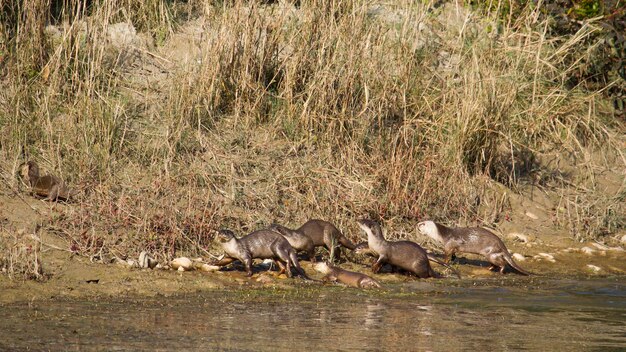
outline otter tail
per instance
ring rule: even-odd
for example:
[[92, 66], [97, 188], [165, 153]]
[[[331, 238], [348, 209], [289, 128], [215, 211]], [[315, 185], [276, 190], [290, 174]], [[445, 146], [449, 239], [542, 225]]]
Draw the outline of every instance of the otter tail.
[[533, 274], [521, 268], [513, 259], [508, 252], [504, 257], [508, 264], [519, 273], [526, 276], [533, 275]]
[[311, 280], [310, 279], [304, 270], [303, 270], [298, 261], [296, 252], [295, 251], [291, 251], [289, 255], [289, 259], [290, 259], [292, 265], [293, 265], [300, 276], [307, 280]]
[[342, 234], [338, 239], [339, 243], [343, 246], [351, 250], [354, 250], [356, 247], [356, 245], [344, 236]]
[[460, 274], [457, 270], [430, 254], [427, 254], [427, 256], [429, 260], [445, 267], [449, 269], [460, 279], [461, 279], [461, 275]]

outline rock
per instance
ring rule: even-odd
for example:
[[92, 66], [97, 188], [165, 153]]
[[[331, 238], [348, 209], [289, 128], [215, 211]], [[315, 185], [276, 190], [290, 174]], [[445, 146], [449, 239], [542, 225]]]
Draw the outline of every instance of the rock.
[[137, 36], [136, 30], [132, 24], [128, 23], [119, 23], [115, 24], [108, 25], [107, 32], [109, 43], [113, 46], [121, 48], [129, 46], [136, 45], [139, 40]]
[[595, 242], [593, 243], [592, 244], [592, 245], [600, 250], [606, 250], [611, 249], [608, 246]]
[[595, 265], [589, 264], [588, 263], [587, 268], [595, 272], [599, 272], [603, 269], [602, 268]]
[[515, 261], [524, 261], [526, 260], [525, 256], [521, 255], [523, 254], [515, 253], [514, 253], [513, 252], [512, 257]]
[[137, 266], [137, 262], [134, 260], [130, 259], [129, 258], [126, 262], [129, 267], [135, 267]]
[[178, 257], [180, 258], [173, 259], [170, 263], [170, 265], [173, 269], [181, 271], [186, 271], [193, 270], [194, 268], [193, 261], [188, 258], [184, 257]]
[[527, 211], [526, 210], [525, 215], [528, 217], [534, 220], [537, 220], [539, 217], [533, 213], [529, 211]]
[[148, 262], [149, 257], [147, 252], [146, 251], [142, 251], [139, 256], [139, 267], [143, 268], [147, 268], [149, 267]]
[[515, 241], [518, 241], [524, 243], [529, 243], [530, 241], [529, 237], [526, 235], [519, 233], [510, 233], [506, 236], [509, 238]]
[[556, 262], [555, 258], [550, 254], [541, 252], [543, 253], [537, 253], [539, 254], [533, 257], [536, 259], [544, 259], [554, 263], [555, 262]]
[[626, 244], [626, 235], [625, 233], [622, 237], [621, 235], [620, 241], [622, 244]]
[[597, 251], [589, 247], [585, 246], [580, 249], [581, 252], [587, 255], [592, 255]]
[[199, 270], [207, 272], [212, 272], [217, 271], [221, 268], [218, 266], [212, 265], [205, 263], [198, 263], [200, 264], [195, 267]]
[[274, 280], [266, 275], [261, 275], [255, 280], [258, 282], [265, 284], [270, 284], [274, 282]]

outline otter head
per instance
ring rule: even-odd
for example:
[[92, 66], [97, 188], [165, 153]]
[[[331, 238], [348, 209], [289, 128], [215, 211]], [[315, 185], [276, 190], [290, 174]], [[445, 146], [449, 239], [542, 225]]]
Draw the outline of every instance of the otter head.
[[39, 177], [39, 170], [38, 165], [37, 163], [33, 161], [30, 161], [26, 164], [28, 168], [28, 175], [30, 179], [35, 179]]
[[329, 265], [328, 262], [324, 261], [320, 262], [318, 262], [314, 264], [313, 263], [313, 268], [317, 271], [323, 274], [328, 274], [330, 271], [331, 270]]
[[435, 222], [431, 221], [424, 221], [419, 223], [418, 223], [417, 227], [419, 232], [422, 234], [427, 236], [439, 242], [443, 243], [444, 241]]
[[368, 236], [372, 235], [376, 237], [382, 237], [382, 231], [379, 224], [374, 221], [367, 219], [359, 219], [357, 221], [360, 227]]
[[282, 234], [284, 234], [285, 228], [279, 224], [273, 223], [268, 227], [269, 230]]
[[369, 246], [368, 242], [363, 242], [356, 245], [354, 251], [353, 249], [353, 253], [357, 254], [366, 255], [373, 255], [375, 256], [376, 254]]
[[221, 243], [225, 243], [230, 241], [231, 240], [236, 238], [234, 234], [231, 230], [226, 229], [223, 229], [219, 230], [216, 236], [216, 239]]

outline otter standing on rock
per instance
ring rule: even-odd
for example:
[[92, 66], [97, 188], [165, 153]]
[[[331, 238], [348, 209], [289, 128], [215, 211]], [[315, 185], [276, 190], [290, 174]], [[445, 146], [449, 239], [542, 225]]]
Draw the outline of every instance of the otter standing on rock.
[[70, 196], [74, 196], [74, 192], [71, 192], [62, 180], [57, 177], [52, 175], [40, 176], [38, 164], [33, 161], [29, 161], [20, 166], [20, 174], [28, 183], [31, 187], [32, 192], [37, 196], [44, 197], [48, 200], [52, 201], [61, 200], [69, 200]]
[[380, 284], [372, 278], [364, 274], [356, 272], [348, 271], [332, 265], [326, 262], [319, 262], [314, 265], [314, 269], [325, 275], [322, 279], [322, 281], [337, 281], [346, 285], [359, 288], [381, 288]]
[[291, 246], [297, 251], [302, 251], [306, 252], [311, 262], [315, 263], [316, 260], [315, 255], [315, 244], [311, 238], [297, 231], [291, 230], [281, 225], [273, 224], [268, 227], [268, 229], [278, 233], [285, 237]]
[[484, 256], [492, 265], [489, 270], [499, 268], [500, 274], [503, 274], [507, 263], [520, 274], [527, 275], [532, 275], [520, 267], [515, 263], [505, 245], [500, 238], [491, 232], [485, 229], [477, 227], [471, 228], [450, 228], [432, 221], [423, 221], [418, 224], [418, 231], [423, 234], [443, 244], [444, 245], [445, 263], [449, 262], [451, 256], [458, 252], [478, 254]]
[[335, 249], [341, 245], [351, 250], [355, 249], [355, 245], [340, 232], [332, 223], [326, 221], [315, 219], [313, 219], [308, 221], [299, 228], [295, 230], [292, 230], [282, 226], [281, 232], [284, 236], [285, 233], [294, 233], [304, 235], [310, 238], [313, 242], [314, 246], [324, 246], [330, 253], [331, 261], [334, 257]]
[[286, 273], [287, 277], [292, 277], [291, 266], [293, 265], [302, 278], [309, 279], [304, 271], [300, 266], [295, 251], [286, 239], [278, 233], [268, 230], [261, 230], [253, 232], [239, 239], [237, 239], [232, 231], [224, 229], [218, 232], [217, 238], [225, 252], [226, 257], [212, 265], [223, 266], [229, 264], [235, 260], [239, 260], [246, 266], [247, 276], [252, 276], [252, 263], [254, 258], [267, 259], [273, 259], [277, 261], [282, 273]]
[[437, 273], [432, 269], [429, 263], [429, 259], [426, 252], [422, 247], [415, 243], [410, 241], [401, 241], [393, 242], [385, 240], [380, 225], [374, 221], [363, 219], [358, 221], [359, 226], [368, 236], [368, 245], [371, 250], [379, 256], [377, 261], [373, 264], [372, 269], [374, 273], [378, 272], [381, 266], [385, 263], [391, 264], [414, 274], [420, 278], [438, 277]]

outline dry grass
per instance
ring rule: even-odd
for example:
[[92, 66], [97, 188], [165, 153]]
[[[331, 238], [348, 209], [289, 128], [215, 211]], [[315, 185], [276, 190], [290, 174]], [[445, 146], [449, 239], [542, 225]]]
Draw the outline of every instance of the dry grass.
[[[546, 23], [538, 20], [538, 9], [526, 9], [513, 21], [502, 23], [498, 14], [485, 18], [453, 3], [435, 9], [427, 2], [401, 1], [384, 5], [360, 0], [303, 1], [299, 9], [285, 3], [265, 5], [255, 1], [173, 3], [154, 0], [132, 1], [105, 1], [48, 16], [44, 0], [24, 2], [20, 16], [11, 16], [11, 2], [0, 3], [8, 22], [2, 30], [0, 74], [0, 164], [13, 171], [23, 158], [34, 159], [84, 190], [79, 200], [49, 225], [65, 228], [72, 237], [72, 248], [81, 253], [131, 254], [145, 248], [167, 258], [178, 252], [211, 247], [210, 228], [233, 227], [241, 234], [277, 220], [293, 227], [313, 216], [331, 220], [355, 238], [354, 218], [365, 215], [386, 221], [392, 227], [407, 230], [422, 218], [470, 222], [497, 222], [506, 200], [492, 188], [497, 181], [516, 191], [548, 166], [532, 162], [537, 155], [562, 154], [576, 161], [590, 150], [604, 150], [623, 166], [618, 136], [623, 130], [612, 117], [612, 108], [599, 92], [566, 87], [566, 76], [586, 63], [579, 59], [581, 43], [599, 28], [588, 24], [572, 37], [547, 38]], [[618, 197], [607, 204], [594, 203], [594, 191], [579, 193], [581, 185], [558, 184], [567, 205], [557, 218], [585, 238], [625, 226]], [[581, 226], [586, 218], [612, 218], [611, 226]], [[140, 35], [126, 29], [119, 22], [132, 23]], [[585, 210], [572, 213], [572, 204], [583, 205]], [[53, 29], [43, 26], [50, 21], [57, 23]]]

